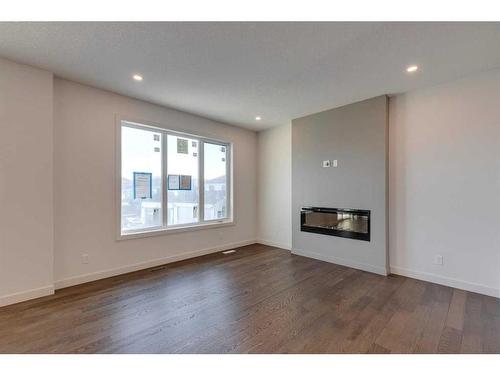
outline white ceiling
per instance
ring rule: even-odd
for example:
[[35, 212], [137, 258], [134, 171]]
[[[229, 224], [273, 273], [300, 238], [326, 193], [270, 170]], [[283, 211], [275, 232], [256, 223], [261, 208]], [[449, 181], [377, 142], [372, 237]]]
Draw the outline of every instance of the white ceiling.
[[[452, 80], [480, 71], [500, 67], [500, 23], [187, 23], [113, 23], [0, 23], [0, 56], [49, 70], [58, 76], [221, 121], [257, 130], [288, 123], [291, 119], [379, 95], [397, 93]], [[418, 63], [420, 70], [414, 75], [406, 74], [405, 66]], [[141, 73], [145, 80], [139, 83], [130, 79], [133, 73]], [[263, 116], [261, 122], [255, 122], [255, 115]]]

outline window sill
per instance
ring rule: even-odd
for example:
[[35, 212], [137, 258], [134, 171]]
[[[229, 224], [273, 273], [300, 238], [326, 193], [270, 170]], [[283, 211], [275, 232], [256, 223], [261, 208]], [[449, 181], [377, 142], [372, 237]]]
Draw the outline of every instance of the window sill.
[[170, 228], [166, 228], [154, 229], [142, 231], [133, 231], [126, 233], [122, 233], [118, 234], [117, 240], [119, 241], [123, 240], [141, 238], [157, 236], [201, 230], [233, 226], [235, 225], [234, 221], [230, 221], [226, 221], [210, 223], [197, 224], [186, 226]]

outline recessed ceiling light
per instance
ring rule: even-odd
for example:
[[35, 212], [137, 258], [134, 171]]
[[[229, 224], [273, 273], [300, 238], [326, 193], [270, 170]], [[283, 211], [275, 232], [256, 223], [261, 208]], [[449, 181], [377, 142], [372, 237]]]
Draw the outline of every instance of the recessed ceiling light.
[[143, 79], [144, 78], [140, 75], [137, 74], [133, 75], [133, 79], [137, 81], [142, 81]]
[[418, 66], [416, 65], [411, 65], [407, 67], [406, 71], [410, 73], [416, 72], [418, 70]]
[[260, 121], [262, 118], [260, 116], [256, 116], [255, 119], [256, 121]]

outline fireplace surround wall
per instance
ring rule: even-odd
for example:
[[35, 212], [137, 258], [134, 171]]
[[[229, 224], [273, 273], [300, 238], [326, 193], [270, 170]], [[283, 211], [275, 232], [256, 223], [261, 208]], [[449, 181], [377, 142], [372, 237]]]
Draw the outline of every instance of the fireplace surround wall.
[[[323, 260], [384, 275], [388, 273], [387, 222], [387, 166], [388, 124], [387, 97], [382, 96], [292, 120], [292, 253]], [[317, 215], [308, 216], [311, 225], [303, 225], [301, 212], [303, 208], [312, 208], [318, 209], [331, 207], [361, 209], [358, 211], [369, 211], [370, 225], [369, 233], [354, 233], [342, 230], [334, 220], [321, 222]], [[325, 167], [323, 161], [338, 160]], [[342, 221], [348, 226], [353, 223]], [[335, 228], [324, 228], [325, 225]]]

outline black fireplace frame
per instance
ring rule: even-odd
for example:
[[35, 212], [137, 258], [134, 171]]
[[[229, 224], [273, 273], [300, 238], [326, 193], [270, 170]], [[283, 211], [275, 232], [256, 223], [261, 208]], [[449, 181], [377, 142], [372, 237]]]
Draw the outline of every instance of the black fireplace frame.
[[[370, 221], [370, 210], [350, 209], [333, 208], [317, 207], [303, 207], [301, 210], [301, 231], [314, 233], [341, 237], [345, 238], [356, 239], [366, 241], [370, 241], [371, 226]], [[341, 213], [348, 213], [361, 215], [368, 216], [367, 233], [363, 233], [351, 231], [339, 230], [335, 229], [314, 227], [305, 225], [305, 216], [307, 212]]]

